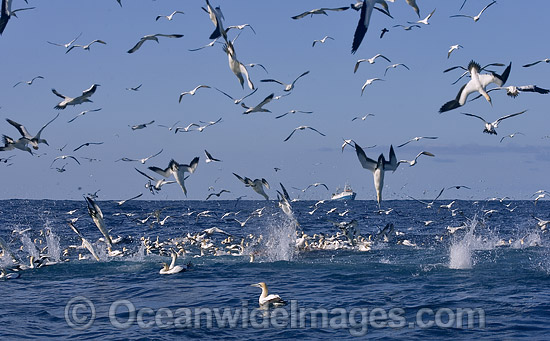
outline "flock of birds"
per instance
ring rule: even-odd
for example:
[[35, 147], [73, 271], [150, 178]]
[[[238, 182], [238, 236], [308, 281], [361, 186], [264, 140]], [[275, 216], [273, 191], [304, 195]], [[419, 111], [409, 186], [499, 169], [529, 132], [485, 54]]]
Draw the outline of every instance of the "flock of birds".
[[[248, 88], [252, 91], [239, 99], [213, 86], [201, 84], [188, 91], [180, 92], [179, 102], [205, 89], [214, 89], [244, 109], [244, 114], [271, 112], [267, 107], [271, 101], [282, 99], [294, 90], [299, 80], [309, 75], [310, 71], [303, 71], [289, 83], [272, 78], [260, 79], [260, 83], [274, 83], [281, 86], [282, 95], [271, 93], [256, 105], [248, 106], [243, 101], [256, 93], [258, 89], [251, 80], [248, 69], [258, 66], [267, 71], [261, 63], [244, 64], [237, 57], [235, 42], [241, 33], [232, 39], [228, 36], [231, 30], [243, 31], [246, 27], [255, 32], [249, 24], [235, 25], [224, 28], [224, 17], [220, 7], [213, 6], [209, 0], [205, 0], [204, 10], [214, 25], [214, 30], [210, 35], [211, 43], [191, 51], [202, 49], [221, 43], [227, 57], [229, 68], [237, 79], [242, 89]], [[230, 254], [251, 256], [251, 262], [257, 254], [249, 251], [261, 242], [262, 236], [257, 237], [250, 235], [237, 242], [233, 236], [218, 228], [212, 228], [193, 235], [188, 235], [180, 240], [171, 240], [164, 243], [143, 238], [141, 242], [147, 252], [171, 257], [171, 263], [164, 263], [159, 274], [174, 274], [187, 270], [191, 264], [177, 265], [178, 255], [186, 255], [191, 247], [196, 247], [199, 256], [207, 254], [222, 255]], [[492, 106], [491, 91], [506, 90], [507, 95], [516, 98], [522, 91], [548, 95], [550, 90], [533, 85], [505, 85], [512, 70], [512, 64], [493, 63], [483, 66], [472, 60], [467, 66], [456, 66], [444, 72], [460, 69], [465, 71], [456, 82], [467, 76], [469, 80], [462, 85], [455, 98], [443, 104], [438, 112], [443, 113], [466, 106], [471, 94], [480, 94], [475, 99], [482, 97]], [[396, 232], [390, 223], [374, 236], [364, 237], [358, 232], [357, 221], [353, 221], [334, 224], [341, 230], [333, 236], [297, 234], [295, 247], [299, 250], [330, 249], [349, 248], [367, 252], [375, 240], [388, 241]], [[390, 146], [388, 159], [381, 153], [376, 160], [369, 158], [364, 149], [353, 140], [344, 140], [342, 147], [350, 146], [355, 149], [359, 164], [373, 174], [375, 191], [380, 214], [389, 214], [392, 210], [381, 210], [385, 171], [397, 171], [400, 164], [416, 165], [421, 156], [436, 157], [433, 153], [424, 150], [419, 152], [413, 160], [398, 160], [393, 145]], [[358, 12], [359, 20], [352, 39], [351, 54], [356, 53], [364, 40], [374, 10], [392, 18], [388, 4], [395, 0], [362, 0], [350, 5], [336, 8], [320, 8], [307, 11], [291, 17], [294, 21], [317, 15], [327, 15], [352, 9]], [[147, 168], [156, 176], [135, 168], [138, 173], [147, 179], [144, 186], [153, 194], [159, 193], [164, 185], [176, 183], [187, 197], [185, 182], [197, 169], [200, 157], [196, 156], [187, 164], [181, 164], [172, 158], [166, 167], [151, 166]], [[97, 243], [105, 243], [108, 257], [125, 256], [127, 250], [113, 250], [117, 243], [111, 236], [105, 223], [103, 214], [93, 195], [87, 194], [85, 198], [89, 214], [103, 236], [102, 242], [90, 243], [76, 226], [77, 219], [71, 219], [68, 224], [83, 244], [74, 248], [87, 249], [93, 259], [100, 260]], [[0, 151], [20, 150], [32, 154], [42, 144], [50, 146], [44, 137], [44, 130], [59, 118], [59, 113], [40, 128], [34, 136], [24, 125], [8, 118], [7, 122], [21, 134], [16, 139], [3, 134], [4, 146], [0, 146]], [[62, 100], [53, 107], [57, 110], [92, 102], [91, 98], [98, 89], [99, 84], [93, 84], [78, 96], [72, 97], [62, 94], [55, 89], [50, 90]], [[49, 265], [53, 262], [45, 253], [37, 257], [31, 256], [30, 266], [22, 264], [12, 256], [14, 266], [2, 269], [1, 278], [16, 277], [13, 271]], [[271, 187], [265, 178], [251, 178], [233, 173], [238, 180], [266, 200], [270, 199], [265, 190]], [[527, 110], [505, 115], [491, 122], [479, 115], [464, 112], [463, 115], [481, 120], [484, 125], [484, 133], [497, 135], [496, 129], [504, 120], [525, 114]], [[215, 121], [191, 123], [186, 126], [178, 126], [179, 121], [170, 126], [158, 125], [176, 133], [195, 131], [202, 131], [221, 122], [221, 118]], [[2, 0], [0, 19], [0, 34], [4, 33], [10, 17], [16, 17], [19, 11], [35, 9], [32, 7], [11, 10], [13, 0]], [[422, 20], [417, 0], [406, 0], [418, 16], [419, 20], [405, 25], [393, 25], [408, 31], [429, 24], [429, 20], [437, 13], [435, 8]], [[294, 217], [290, 196], [281, 183], [281, 191], [277, 190], [278, 204], [282, 211], [295, 225], [300, 226]], [[147, 41], [160, 43], [159, 38], [181, 39], [183, 34], [150, 34], [142, 37], [127, 53], [137, 53]], [[93, 44], [108, 45], [104, 40], [96, 39], [85, 45], [76, 44], [81, 35], [66, 43], [47, 42], [65, 49], [66, 54], [78, 48], [89, 50]], [[268, 295], [267, 285], [263, 282], [252, 285], [263, 289], [259, 301], [260, 305], [286, 303], [277, 295]], [[377, 60], [392, 63], [390, 59], [379, 53], [370, 58], [358, 59], [354, 67], [354, 74], [363, 62], [374, 64]], [[312, 131], [323, 137], [327, 135], [312, 126], [302, 125], [293, 129], [283, 141], [287, 141], [300, 131]], [[450, 16], [454, 18], [469, 18], [476, 22], [497, 2], [492, 0], [475, 16], [460, 14]], [[228, 212], [228, 216], [242, 227], [253, 217], [261, 216], [262, 212], [255, 211], [242, 221], [236, 218], [237, 213]], [[156, 153], [140, 159], [124, 157], [116, 161], [145, 163], [161, 154], [163, 149]], [[79, 157], [72, 155], [60, 155], [53, 159], [50, 168], [59, 160], [71, 160], [80, 165]], [[396, 148], [424, 139], [433, 141], [437, 136], [418, 136], [400, 144]], [[155, 19], [172, 21], [179, 14], [185, 13], [177, 10], [168, 15], [157, 15]], [[411, 70], [404, 62], [387, 65], [384, 76], [393, 69], [401, 68]], [[170, 215], [161, 220], [159, 212], [144, 219], [143, 225], [152, 217], [156, 217], [155, 223], [163, 226]], [[37, 75], [30, 80], [15, 82], [14, 88], [22, 84], [30, 85], [45, 78]], [[101, 110], [97, 108], [82, 111], [66, 123], [71, 123], [80, 117]], [[335, 39], [327, 35], [312, 42], [312, 48]], [[205, 163], [222, 162], [205, 149]], [[382, 78], [369, 78], [361, 88], [361, 96], [368, 87]], [[294, 114], [309, 114], [313, 112], [292, 109], [275, 119]], [[152, 121], [130, 126], [131, 130], [140, 130], [154, 124]], [[525, 69], [543, 63], [549, 63], [550, 59], [546, 58], [523, 65]], [[225, 188], [216, 193], [209, 193], [206, 200], [231, 192]], [[215, 233], [227, 237], [217, 246], [211, 237]], [[104, 142], [86, 142], [75, 148], [73, 152], [85, 147], [102, 144]], [[443, 189], [431, 203], [412, 198], [431, 208], [442, 194]], [[4, 255], [10, 255], [9, 246], [0, 238], [1, 247]], [[463, 45], [451, 45], [447, 53], [447, 59]], [[537, 217], [539, 227], [544, 231], [550, 222]], [[550, 194], [542, 189], [536, 196], [535, 203]], [[119, 206], [141, 197], [141, 193], [133, 197], [117, 202]], [[316, 183], [306, 187], [303, 192], [312, 187], [324, 186], [328, 190], [326, 184]], [[401, 245], [417, 246], [412, 242], [402, 238]], [[140, 91], [141, 85], [125, 88], [129, 91]], [[489, 69], [506, 66], [501, 74]], [[375, 114], [368, 114], [351, 120], [364, 120]], [[452, 211], [453, 202], [439, 208]], [[205, 211], [196, 214], [197, 219], [212, 213]], [[314, 213], [324, 201], [315, 204], [310, 214]], [[383, 28], [380, 35], [381, 40], [390, 29]], [[501, 138], [501, 143], [505, 138], [523, 134], [518, 132]], [[449, 227], [450, 233], [465, 227]], [[55, 169], [59, 172], [66, 171], [65, 165]], [[13, 156], [0, 159], [6, 164]], [[468, 186], [451, 186], [457, 189]], [[80, 254], [79, 259], [89, 258]], [[116, 0], [121, 7], [121, 0]]]

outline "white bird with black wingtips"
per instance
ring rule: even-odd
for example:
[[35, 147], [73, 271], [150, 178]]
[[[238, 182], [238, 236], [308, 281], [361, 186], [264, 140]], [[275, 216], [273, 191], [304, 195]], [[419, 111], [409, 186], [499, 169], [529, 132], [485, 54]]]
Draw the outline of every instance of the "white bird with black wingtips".
[[468, 116], [475, 117], [483, 121], [485, 127], [483, 131], [485, 133], [496, 135], [497, 135], [497, 133], [495, 129], [497, 128], [499, 123], [503, 120], [509, 118], [525, 113], [528, 110], [523, 110], [523, 111], [501, 117], [496, 120], [492, 122], [488, 122], [480, 116], [468, 113], [461, 113]]
[[197, 167], [199, 161], [199, 157], [195, 157], [190, 163], [189, 165], [177, 163], [173, 158], [169, 163], [168, 167], [166, 169], [162, 169], [158, 167], [149, 167], [150, 170], [155, 172], [161, 175], [166, 178], [173, 175], [177, 182], [180, 186], [187, 197], [187, 190], [184, 183], [185, 177], [185, 172], [190, 173], [194, 173]]

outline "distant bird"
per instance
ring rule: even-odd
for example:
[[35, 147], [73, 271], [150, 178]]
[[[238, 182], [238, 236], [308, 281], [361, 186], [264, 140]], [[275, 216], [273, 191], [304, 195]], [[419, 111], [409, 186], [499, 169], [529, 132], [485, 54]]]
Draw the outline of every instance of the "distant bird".
[[210, 88], [210, 86], [204, 85], [198, 85], [193, 89], [189, 91], [183, 92], [182, 92], [179, 97], [179, 101], [181, 104], [182, 97], [188, 94], [193, 96], [198, 89], [203, 88]]
[[131, 159], [124, 157], [115, 161], [115, 162], [120, 161], [132, 162], [136, 161], [142, 163], [140, 164], [144, 164], [150, 159], [157, 156], [163, 152], [163, 149], [160, 150], [160, 151], [154, 154], [144, 158], [140, 159]]
[[172, 126], [168, 126], [159, 124], [158, 126], [161, 127], [166, 128], [170, 131], [174, 130], [176, 127], [176, 125], [181, 121], [176, 121]]
[[29, 142], [29, 140], [23, 137], [17, 140], [15, 140], [12, 138], [6, 135], [2, 135], [4, 146], [0, 147], [0, 151], [7, 151], [15, 149], [20, 149], [18, 150], [26, 151], [33, 155], [32, 150], [27, 146]]
[[325, 36], [325, 37], [319, 40], [314, 40], [312, 46], [313, 47], [314, 47], [316, 43], [322, 43], [324, 44], [328, 38], [329, 39], [333, 40], [335, 39], [329, 36]]
[[515, 132], [517, 133], [513, 133], [508, 135], [501, 138], [500, 143], [502, 143], [502, 141], [506, 138], [512, 138], [516, 136], [517, 135], [526, 135], [520, 132]]
[[411, 24], [416, 24], [414, 23], [420, 24], [429, 25], [429, 23], [428, 21], [433, 15], [436, 10], [435, 8], [430, 14], [423, 19], [415, 22], [408, 22]]
[[46, 41], [50, 44], [57, 46], [65, 47], [67, 49], [72, 46], [72, 44], [78, 40], [82, 34], [81, 32], [78, 36], [69, 42], [65, 44], [53, 43], [54, 42]]
[[[357, 51], [368, 29], [369, 24], [373, 9], [375, 9], [391, 17], [388, 11], [388, 7], [387, 3], [383, 0], [364, 0], [361, 9], [360, 16], [354, 35], [351, 52], [353, 54]], [[374, 6], [378, 3], [381, 4], [384, 9], [381, 9]]]
[[36, 7], [22, 8], [11, 11], [12, 0], [2, 0], [1, 6], [0, 23], [0, 35], [3, 33], [9, 20], [12, 16], [17, 17], [16, 12], [26, 10], [30, 10], [35, 8]]
[[288, 137], [283, 140], [285, 141], [289, 140], [296, 131], [301, 130], [309, 129], [314, 131], [323, 136], [327, 136], [316, 129], [312, 127], [308, 126], [299, 126], [292, 131]]
[[244, 88], [244, 82], [246, 77], [247, 84], [250, 89], [254, 91], [254, 85], [250, 79], [248, 72], [244, 64], [241, 63], [237, 58], [233, 45], [229, 40], [223, 46], [223, 51], [227, 54], [228, 58], [228, 62], [231, 70], [235, 75], [238, 79], [240, 83], [242, 88]]
[[351, 139], [343, 139], [344, 142], [341, 147], [342, 151], [343, 154], [343, 152], [345, 147], [348, 145], [354, 148], [355, 148], [354, 146], [355, 142]]
[[143, 84], [141, 84], [135, 87], [126, 88], [126, 90], [135, 91], [139, 91], [139, 90]]
[[256, 66], [260, 66], [266, 73], [268, 73], [267, 69], [261, 64], [257, 63], [250, 63], [245, 65], [248, 66], [252, 67], [252, 68]]
[[459, 190], [460, 188], [471, 189], [470, 187], [462, 185], [458, 185], [456, 186], [452, 186], [446, 189], [451, 189], [453, 188]]
[[381, 30], [380, 39], [382, 39], [384, 35], [388, 32], [390, 31], [386, 28], [384, 28]]
[[294, 86], [297, 80], [306, 75], [310, 73], [309, 72], [308, 70], [300, 75], [293, 81], [289, 84], [286, 84], [280, 81], [273, 79], [262, 79], [261, 82], [274, 82], [280, 84], [284, 86], [284, 91], [286, 92], [290, 91], [294, 89]]
[[246, 109], [243, 113], [244, 114], [249, 114], [255, 112], [271, 112], [270, 110], [266, 109], [263, 108], [263, 106], [270, 102], [273, 98], [275, 93], [271, 93], [273, 94], [268, 95], [264, 100], [257, 105], [253, 107], [249, 107], [247, 106], [243, 103], [241, 103], [241, 106]]
[[377, 54], [371, 58], [367, 59], [361, 59], [357, 60], [357, 61], [354, 68], [354, 72], [355, 74], [357, 70], [361, 62], [369, 62], [370, 64], [374, 64], [376, 59], [380, 57], [386, 60], [391, 63], [391, 62], [388, 58], [381, 54]]
[[327, 185], [323, 183], [313, 183], [315, 184], [311, 184], [307, 186], [304, 190], [301, 191], [305, 192], [308, 189], [312, 187], [315, 187], [322, 186], [326, 188], [326, 190], [329, 190]]
[[371, 159], [367, 157], [363, 149], [355, 142], [355, 148], [357, 156], [363, 168], [367, 169], [373, 172], [374, 182], [375, 187], [377, 195], [377, 200], [379, 207], [382, 200], [382, 192], [384, 183], [384, 179], [385, 171], [395, 171], [399, 165], [393, 147], [394, 146], [390, 146], [389, 161], [386, 161], [383, 154], [380, 154], [377, 161]]
[[69, 47], [65, 53], [67, 54], [69, 52], [73, 49], [77, 47], [81, 47], [84, 50], [90, 51], [90, 46], [95, 43], [98, 43], [106, 45], [106, 44], [107, 43], [102, 40], [97, 39], [95, 40], [86, 45], [79, 45], [75, 44]]
[[526, 112], [528, 110], [523, 110], [523, 111], [501, 117], [494, 121], [494, 122], [490, 123], [486, 121], [481, 117], [480, 116], [468, 113], [461, 113], [468, 116], [475, 117], [483, 121], [485, 126], [484, 130], [482, 131], [485, 133], [497, 135], [496, 129], [498, 125], [502, 120], [522, 114]]
[[168, 167], [166, 169], [162, 169], [157, 167], [149, 167], [150, 170], [155, 172], [161, 175], [166, 178], [173, 175], [177, 182], [180, 186], [187, 197], [187, 190], [184, 183], [185, 177], [185, 172], [190, 173], [194, 173], [199, 161], [199, 157], [195, 157], [190, 163], [189, 165], [177, 163], [173, 158], [169, 163]]
[[386, 67], [384, 75], [385, 77], [387, 72], [390, 68], [397, 68], [398, 66], [402, 66], [406, 68], [407, 70], [411, 70], [406, 65], [401, 63], [396, 63], [398, 64], [393, 64], [389, 66]]
[[392, 26], [395, 28], [396, 27], [402, 27], [404, 30], [409, 31], [413, 29], [414, 28], [421, 28], [421, 26], [416, 24], [410, 25], [408, 26], [399, 24], [397, 25]]
[[451, 18], [454, 17], [465, 17], [470, 18], [474, 20], [474, 22], [477, 22], [480, 18], [483, 12], [492, 5], [496, 3], [496, 1], [493, 1], [487, 5], [480, 11], [478, 15], [474, 16], [465, 15], [459, 14], [450, 16]]
[[73, 152], [75, 152], [81, 148], [86, 146], [95, 145], [101, 145], [105, 142], [87, 142], [82, 144], [78, 147], [73, 150]]
[[24, 83], [28, 85], [32, 85], [34, 81], [34, 80], [39, 79], [43, 79], [45, 78], [41, 76], [37, 76], [33, 78], [29, 81], [20, 81], [18, 82], [14, 85], [13, 86], [14, 88], [18, 85], [22, 83]]
[[99, 109], [86, 110], [81, 112], [76, 116], [67, 122], [68, 123], [70, 123], [77, 119], [79, 117], [84, 115], [89, 112], [96, 112], [102, 110], [102, 108], [97, 108]]
[[310, 114], [314, 112], [310, 111], [307, 111], [295, 110], [291, 110], [281, 115], [274, 117], [277, 119], [281, 118], [289, 114], [302, 113], [306, 114]]
[[149, 181], [145, 186], [147, 188], [151, 191], [152, 194], [155, 194], [155, 189], [157, 192], [161, 190], [162, 186], [167, 184], [176, 183], [176, 181], [168, 181], [163, 178], [164, 179], [157, 179], [144, 173], [136, 168], [135, 169], [136, 171], [150, 180]]
[[206, 124], [202, 126], [198, 126], [197, 130], [200, 132], [201, 132], [206, 128], [210, 126], [214, 125], [220, 122], [221, 122], [222, 118], [220, 117], [218, 120], [214, 121], [205, 122], [203, 121], [199, 121], [202, 123], [206, 123]]
[[175, 10], [177, 11], [173, 11], [170, 15], [165, 16], [163, 15], [158, 15], [155, 20], [157, 21], [161, 18], [163, 17], [170, 21], [172, 20], [174, 15], [178, 13], [180, 14], [184, 14], [184, 12]]
[[147, 41], [151, 40], [155, 41], [159, 43], [158, 37], [176, 38], [180, 38], [184, 36], [181, 34], [156, 34], [152, 35], [147, 35], [142, 37], [136, 45], [126, 52], [130, 54], [135, 52]]
[[243, 97], [239, 99], [236, 99], [231, 96], [223, 91], [215, 87], [213, 88], [215, 89], [229, 98], [234, 101], [234, 104], [238, 104], [242, 102], [243, 100], [252, 95], [258, 90], [257, 88], [250, 93], [251, 94], [246, 95]]
[[377, 78], [370, 78], [372, 79], [367, 79], [367, 80], [364, 84], [361, 89], [362, 90], [361, 93], [361, 97], [363, 94], [364, 90], [367, 86], [372, 84], [375, 81], [383, 81], [383, 79]]
[[262, 289], [262, 292], [260, 296], [258, 301], [260, 306], [263, 307], [267, 307], [271, 305], [276, 307], [278, 306], [282, 306], [287, 304], [287, 302], [282, 299], [281, 299], [279, 295], [273, 295], [275, 294], [268, 295], [268, 290], [267, 285], [263, 282], [259, 282], [261, 283], [253, 284], [250, 286], [258, 287]]
[[147, 123], [144, 123], [131, 126], [128, 126], [133, 130], [137, 130], [146, 128], [149, 125], [153, 124], [156, 121], [154, 120], [151, 121]]
[[219, 192], [217, 193], [210, 193], [205, 200], [209, 200], [209, 198], [213, 197], [211, 196], [215, 196], [220, 197], [221, 194], [225, 192], [230, 193], [231, 193], [230, 191], [223, 189]]
[[411, 142], [416, 141], [418, 141], [422, 139], [436, 139], [439, 137], [427, 137], [424, 136], [420, 137], [415, 137], [402, 144], [398, 145], [397, 148], [403, 147], [404, 146]]
[[523, 65], [523, 67], [530, 67], [538, 64], [542, 62], [546, 63], [550, 63], [550, 58], [546, 58], [535, 62]]
[[425, 207], [428, 208], [432, 208], [437, 200], [442, 194], [444, 192], [445, 188], [442, 188], [442, 189], [439, 193], [435, 199], [430, 202], [427, 202], [419, 200], [408, 195], [407, 196], [412, 199], [417, 201], [427, 206]]
[[67, 159], [73, 159], [76, 163], [80, 165], [81, 164], [76, 157], [75, 157], [71, 155], [61, 155], [63, 156], [58, 156], [55, 158], [54, 159], [51, 164], [50, 167], [51, 169], [51, 167], [55, 162], [56, 161], [60, 159], [64, 160]]
[[54, 108], [58, 110], [65, 109], [67, 106], [81, 104], [85, 102], [93, 102], [89, 98], [94, 94], [99, 84], [94, 84], [88, 89], [83, 91], [81, 95], [77, 97], [73, 98], [63, 95], [58, 92], [54, 89], [52, 89], [52, 92], [59, 97], [64, 100], [57, 104]]
[[448, 58], [449, 58], [452, 52], [459, 49], [459, 48], [463, 48], [463, 46], [459, 44], [454, 45], [450, 46], [450, 48], [448, 52]]
[[498, 86], [502, 86], [508, 78], [511, 68], [511, 62], [501, 76], [491, 71], [491, 74], [480, 74], [481, 66], [472, 60], [467, 67], [471, 77], [470, 81], [461, 88], [455, 99], [446, 103], [440, 108], [439, 113], [442, 113], [459, 107], [465, 104], [468, 96], [472, 93], [477, 91], [484, 96], [489, 103], [491, 103], [491, 99], [485, 89], [490, 83], [494, 83]]
[[123, 200], [119, 201], [116, 201], [117, 205], [120, 206], [127, 202], [128, 201], [133, 200], [139, 198], [144, 194], [142, 193], [141, 193], [137, 195], [128, 199]]
[[188, 132], [192, 130], [189, 130], [193, 127], [199, 127], [199, 125], [195, 123], [190, 123], [188, 126], [184, 127], [176, 127], [174, 132], [175, 134], [179, 132], [179, 131]]
[[33, 149], [37, 150], [39, 148], [38, 145], [40, 142], [49, 146], [48, 142], [46, 140], [41, 138], [41, 132], [60, 115], [58, 113], [53, 119], [48, 122], [39, 130], [37, 134], [33, 137], [22, 124], [16, 122], [10, 119], [6, 119], [7, 122], [16, 128], [24, 139], [28, 141], [32, 145]]
[[369, 113], [364, 116], [360, 117], [355, 117], [350, 121], [356, 121], [354, 120], [360, 119], [364, 121], [367, 117], [372, 116], [376, 116], [373, 114]]
[[411, 161], [405, 160], [401, 160], [397, 163], [407, 163], [410, 165], [408, 166], [413, 166], [417, 163], [417, 159], [422, 155], [426, 155], [429, 156], [434, 157], [435, 155], [431, 153], [426, 151], [421, 151], [423, 152], [418, 153], [416, 157], [412, 160]]
[[305, 17], [309, 15], [312, 17], [316, 14], [320, 14], [329, 15], [325, 12], [330, 11], [344, 11], [350, 8], [349, 6], [344, 6], [346, 7], [332, 8], [323, 8], [315, 9], [308, 11], [302, 13], [291, 17], [292, 19], [297, 20]]
[[251, 187], [254, 191], [262, 196], [267, 200], [269, 200], [268, 196], [265, 192], [263, 188], [264, 185], [268, 190], [270, 188], [269, 183], [264, 178], [251, 180], [251, 179], [247, 177], [243, 178], [237, 174], [233, 173], [241, 182], [245, 184], [246, 187]]
[[[550, 93], [550, 90], [541, 88], [535, 85], [527, 85], [525, 86], [515, 86], [497, 87], [487, 90], [487, 94], [488, 93], [495, 90], [506, 90], [507, 95], [513, 98], [516, 98], [522, 92], [535, 92], [541, 94], [546, 94]], [[474, 100], [478, 98], [482, 96], [480, 95], [476, 97], [471, 100]]]
[[212, 156], [207, 150], [204, 150], [206, 157], [205, 163], [206, 161], [206, 163], [215, 162], [220, 162], [222, 161], [213, 157]]

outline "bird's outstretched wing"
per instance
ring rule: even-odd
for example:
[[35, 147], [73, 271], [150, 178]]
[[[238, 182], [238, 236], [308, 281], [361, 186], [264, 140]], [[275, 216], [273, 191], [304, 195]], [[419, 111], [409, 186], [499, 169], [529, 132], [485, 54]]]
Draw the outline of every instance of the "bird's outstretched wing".
[[371, 159], [366, 156], [366, 154], [362, 148], [356, 143], [355, 144], [355, 148], [357, 156], [363, 168], [373, 171], [376, 169], [377, 163], [376, 161]]

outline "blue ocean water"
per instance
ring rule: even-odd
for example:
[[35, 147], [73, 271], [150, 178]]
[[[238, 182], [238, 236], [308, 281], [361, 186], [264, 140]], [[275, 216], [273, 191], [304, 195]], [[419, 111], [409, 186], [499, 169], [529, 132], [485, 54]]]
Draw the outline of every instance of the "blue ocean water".
[[[30, 257], [48, 254], [52, 265], [18, 271], [20, 278], [0, 280], [1, 303], [0, 308], [0, 339], [58, 339], [62, 338], [153, 339], [219, 338], [241, 340], [302, 338], [307, 339], [333, 338], [354, 339], [362, 337], [431, 339], [480, 337], [498, 340], [525, 337], [545, 340], [550, 330], [550, 269], [548, 234], [535, 217], [549, 220], [549, 202], [515, 201], [458, 201], [449, 209], [439, 207], [450, 201], [439, 201], [429, 208], [419, 202], [403, 200], [383, 202], [386, 212], [379, 212], [374, 201], [323, 202], [299, 201], [292, 204], [297, 225], [280, 211], [275, 201], [130, 201], [121, 206], [111, 201], [97, 201], [113, 238], [122, 237], [113, 249], [124, 250], [124, 256], [108, 257], [100, 232], [88, 214], [85, 201], [0, 200], [0, 235], [18, 263], [29, 265]], [[279, 294], [289, 304], [280, 308], [258, 309], [259, 289], [249, 285], [266, 282], [271, 293]], [[179, 247], [173, 241], [178, 241], [185, 251], [177, 260], [180, 265], [192, 263], [187, 271], [172, 275], [160, 275], [161, 262], [170, 262], [168, 250]], [[94, 244], [101, 260], [96, 262], [83, 247], [78, 237], [67, 225], [67, 220], [77, 217], [75, 224], [86, 239]], [[358, 236], [352, 243], [335, 223], [357, 221]], [[241, 255], [227, 254], [228, 246], [241, 243], [243, 237], [245, 247]], [[14, 266], [4, 249], [1, 267], [8, 269]], [[225, 231], [204, 235], [198, 233], [213, 226]], [[304, 232], [308, 242], [298, 249], [295, 242]], [[395, 229], [384, 236], [378, 232], [391, 222]], [[234, 218], [243, 223], [255, 210], [262, 212], [251, 217], [243, 227]], [[141, 238], [148, 238], [151, 254], [147, 251]], [[239, 212], [223, 219], [225, 212]], [[448, 227], [459, 228], [451, 234]], [[146, 223], [137, 222], [151, 216]], [[153, 247], [158, 238], [159, 248]], [[163, 225], [158, 224], [168, 215]]]

